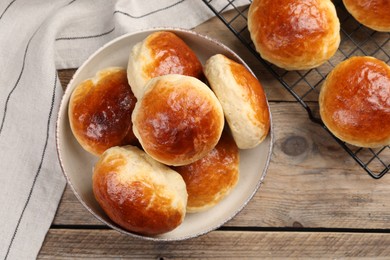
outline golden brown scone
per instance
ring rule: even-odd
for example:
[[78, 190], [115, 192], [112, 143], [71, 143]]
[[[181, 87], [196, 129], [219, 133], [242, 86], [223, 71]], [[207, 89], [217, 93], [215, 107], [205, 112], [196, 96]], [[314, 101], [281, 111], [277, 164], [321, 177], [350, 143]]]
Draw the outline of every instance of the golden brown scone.
[[232, 132], [235, 141], [240, 149], [248, 149], [256, 146], [263, 141], [269, 132], [270, 124], [270, 117], [268, 105], [264, 91], [259, 81], [242, 65], [228, 58], [221, 54], [217, 54], [208, 59], [205, 66], [205, 75], [212, 89], [218, 98], [221, 104], [228, 124]]
[[188, 196], [187, 209], [187, 213], [199, 212], [204, 211], [214, 206], [218, 203], [230, 193], [236, 185], [239, 179], [239, 152], [234, 140], [229, 132], [225, 130], [220, 140], [215, 148], [203, 158], [195, 162], [188, 165], [176, 167], [172, 168], [176, 171], [181, 174], [186, 184]]
[[169, 74], [179, 74], [196, 77], [202, 80], [203, 74], [202, 69], [202, 65], [196, 55], [186, 43], [174, 33], [167, 31], [160, 31], [151, 34], [142, 41], [136, 44], [132, 49], [129, 57], [128, 66], [128, 77], [129, 83], [136, 97], [140, 98], [143, 93], [146, 82], [150, 79], [159, 76]]
[[194, 77], [174, 74], [170, 74], [151, 79], [147, 84], [145, 93], [137, 102], [132, 116], [134, 133], [139, 140], [145, 152], [158, 161], [168, 165], [183, 165], [191, 163], [201, 158], [211, 151], [217, 143], [221, 135], [224, 125], [224, 118], [222, 109], [218, 100], [212, 91], [202, 82]]
[[155, 161], [142, 151], [135, 147], [131, 146], [126, 146], [122, 147], [113, 147], [105, 151], [96, 164], [93, 173], [93, 190], [96, 200], [111, 220], [121, 227], [129, 231], [147, 235], [155, 235], [164, 233], [172, 230], [181, 224], [186, 214], [187, 194], [185, 183], [180, 175], [168, 167]]
[[352, 57], [336, 66], [327, 77], [322, 86], [319, 97], [320, 113], [323, 122], [332, 133], [341, 140], [359, 147], [378, 147], [390, 144], [390, 67], [384, 62], [372, 57]]
[[249, 8], [248, 19], [248, 27], [252, 41], [262, 58], [272, 63], [281, 68], [288, 70], [304, 70], [313, 68], [319, 66], [333, 56], [337, 50], [340, 42], [340, 26], [335, 7], [330, 0], [254, 0]]
[[357, 21], [366, 26], [374, 30], [384, 32], [390, 32], [390, 0], [371, 0], [369, 1], [365, 0], [342, 0], [347, 10]]
[[112, 67], [98, 72], [94, 78], [87, 79], [78, 85], [74, 90], [70, 98], [68, 112], [71, 129], [76, 139], [85, 150], [95, 155], [99, 155], [112, 146], [128, 144], [136, 144], [137, 140], [132, 131], [131, 115], [135, 105], [136, 100], [127, 81], [126, 70], [122, 68]]

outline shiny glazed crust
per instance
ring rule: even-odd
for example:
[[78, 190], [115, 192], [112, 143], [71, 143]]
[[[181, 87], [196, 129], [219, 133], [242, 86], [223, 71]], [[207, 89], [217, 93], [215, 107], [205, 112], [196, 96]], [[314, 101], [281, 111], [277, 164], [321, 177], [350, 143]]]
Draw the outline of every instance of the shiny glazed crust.
[[336, 66], [327, 77], [321, 89], [319, 98], [320, 112], [321, 117], [324, 123], [333, 134], [340, 139], [348, 143], [361, 147], [378, 147], [390, 144], [390, 66], [383, 62], [372, 57], [353, 57]]
[[188, 195], [187, 212], [190, 213], [204, 211], [216, 205], [224, 198], [225, 198], [236, 185], [239, 178], [239, 151], [229, 131], [225, 130], [223, 133], [221, 138], [216, 147], [203, 158], [195, 162], [188, 165], [176, 167], [172, 168], [176, 171], [181, 174], [186, 184]]
[[278, 66], [287, 70], [304, 70], [317, 67], [332, 57], [337, 50], [340, 42], [340, 26], [335, 7], [330, 0], [254, 0], [249, 8], [248, 19], [248, 27], [252, 41], [262, 58]]
[[263, 141], [269, 132], [270, 124], [270, 118], [268, 106], [264, 91], [259, 81], [242, 65], [228, 58], [221, 54], [217, 54], [208, 59], [205, 66], [205, 74], [210, 86], [218, 98], [222, 106], [228, 124], [230, 128], [235, 141], [240, 149], [247, 149], [255, 147]]
[[183, 165], [191, 163], [201, 158], [214, 148], [220, 138], [224, 125], [224, 118], [222, 108], [218, 100], [212, 91], [202, 82], [194, 77], [172, 74], [152, 78], [148, 83], [144, 94], [141, 99], [137, 102], [132, 116], [134, 133], [140, 142], [145, 152], [158, 161], [168, 165]]
[[93, 178], [93, 190], [95, 197], [99, 204], [112, 221], [123, 228], [129, 231], [147, 235], [155, 235], [164, 233], [172, 230], [181, 224], [186, 214], [187, 194], [185, 184], [180, 174], [161, 164], [155, 161], [142, 151], [135, 147], [131, 146], [114, 147], [107, 150], [101, 157], [94, 167]]
[[186, 43], [174, 33], [167, 31], [159, 31], [151, 34], [142, 41], [138, 43], [133, 47], [129, 56], [128, 67], [127, 71], [129, 83], [136, 97], [139, 98], [143, 95], [144, 88], [148, 80], [155, 77], [168, 74], [178, 74], [196, 77], [199, 79], [203, 79], [202, 65], [196, 55]]
[[386, 32], [390, 32], [390, 1], [386, 0], [369, 0], [371, 1], [363, 0], [343, 0], [344, 5], [348, 11], [357, 21], [370, 28], [377, 31]]
[[101, 154], [107, 149], [113, 146], [129, 144], [136, 144], [137, 141], [132, 131], [131, 115], [135, 105], [136, 99], [133, 94], [127, 81], [126, 70], [122, 68], [112, 67], [98, 72], [94, 78], [88, 79], [79, 84], [74, 90], [71, 96], [69, 103], [68, 113], [71, 129], [76, 139], [85, 150], [97, 156]]

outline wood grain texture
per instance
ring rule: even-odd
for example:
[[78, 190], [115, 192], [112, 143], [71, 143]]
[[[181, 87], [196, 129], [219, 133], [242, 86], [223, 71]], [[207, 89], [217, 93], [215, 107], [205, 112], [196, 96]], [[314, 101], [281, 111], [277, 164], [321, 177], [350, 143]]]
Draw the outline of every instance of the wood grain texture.
[[253, 232], [215, 231], [203, 236], [185, 241], [173, 242], [159, 242], [145, 241], [126, 236], [111, 230], [50, 230], [40, 252], [38, 259], [63, 259], [70, 258], [75, 259], [88, 258], [111, 259], [115, 258], [148, 259], [246, 259], [275, 258], [321, 258], [325, 259], [336, 258], [358, 257], [375, 258], [380, 257], [384, 258], [390, 256], [390, 234], [339, 233], [325, 232], [318, 233], [312, 232]]
[[[226, 226], [275, 227], [340, 228], [374, 228], [385, 229], [390, 228], [390, 186], [390, 176], [385, 176], [379, 181], [372, 179], [358, 165], [333, 139], [325, 130], [308, 119], [305, 111], [297, 103], [281, 102], [272, 102], [271, 107], [275, 139], [274, 148], [268, 173], [262, 186], [253, 199], [239, 215], [229, 222]], [[68, 187], [64, 194], [54, 221], [55, 225], [96, 225], [100, 224], [76, 199]]]

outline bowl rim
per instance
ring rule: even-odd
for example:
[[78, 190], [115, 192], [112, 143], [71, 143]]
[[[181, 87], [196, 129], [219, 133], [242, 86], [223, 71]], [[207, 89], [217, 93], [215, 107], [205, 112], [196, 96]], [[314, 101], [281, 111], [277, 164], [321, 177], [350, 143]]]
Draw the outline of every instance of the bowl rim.
[[192, 34], [193, 36], [202, 38], [213, 43], [226, 50], [229, 54], [233, 55], [236, 60], [246, 67], [253, 76], [257, 77], [241, 57], [228, 47], [219, 41], [201, 33], [196, 32], [190, 29], [186, 29], [178, 27], [152, 27], [147, 29], [138, 30], [124, 34], [109, 41], [95, 51], [79, 66], [67, 85], [65, 90], [62, 95], [60, 104], [57, 116], [55, 132], [56, 146], [56, 150], [61, 169], [64, 176], [73, 193], [81, 204], [97, 219], [105, 225], [123, 234], [143, 240], [163, 242], [181, 241], [198, 237], [216, 230], [234, 218], [237, 214], [241, 212], [252, 199], [262, 185], [267, 174], [273, 152], [274, 140], [273, 121], [268, 99], [266, 97], [266, 101], [269, 112], [270, 129], [268, 134], [270, 138], [266, 161], [259, 180], [252, 192], [245, 200], [235, 211], [231, 213], [216, 225], [191, 235], [178, 237], [179, 238], [170, 238], [154, 236], [148, 236], [128, 231], [118, 226], [108, 222], [95, 213], [84, 201], [79, 193], [77, 192], [66, 171], [63, 162], [62, 151], [60, 139], [60, 123], [62, 119], [63, 110], [68, 108], [68, 100], [65, 98], [68, 92], [71, 92], [70, 87], [82, 68], [87, 64], [104, 49], [113, 44], [125, 38], [142, 33], [150, 33], [158, 31], [167, 31], [178, 32], [186, 34]]

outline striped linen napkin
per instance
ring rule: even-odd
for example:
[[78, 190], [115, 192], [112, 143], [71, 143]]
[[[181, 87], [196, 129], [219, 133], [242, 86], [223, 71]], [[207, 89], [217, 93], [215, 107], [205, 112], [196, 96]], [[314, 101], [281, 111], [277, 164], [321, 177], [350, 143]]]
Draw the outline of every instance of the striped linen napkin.
[[[34, 259], [37, 255], [54, 216], [65, 186], [65, 179], [62, 175], [57, 156], [55, 144], [55, 124], [60, 101], [63, 91], [58, 78], [57, 69], [76, 68], [91, 54], [105, 43], [125, 33], [153, 27], [169, 27], [193, 28], [214, 15], [201, 0], [151, 0], [147, 1], [133, 0], [1, 0], [0, 5], [0, 224], [0, 259]], [[222, 7], [229, 4], [229, 0], [212, 0]]]

